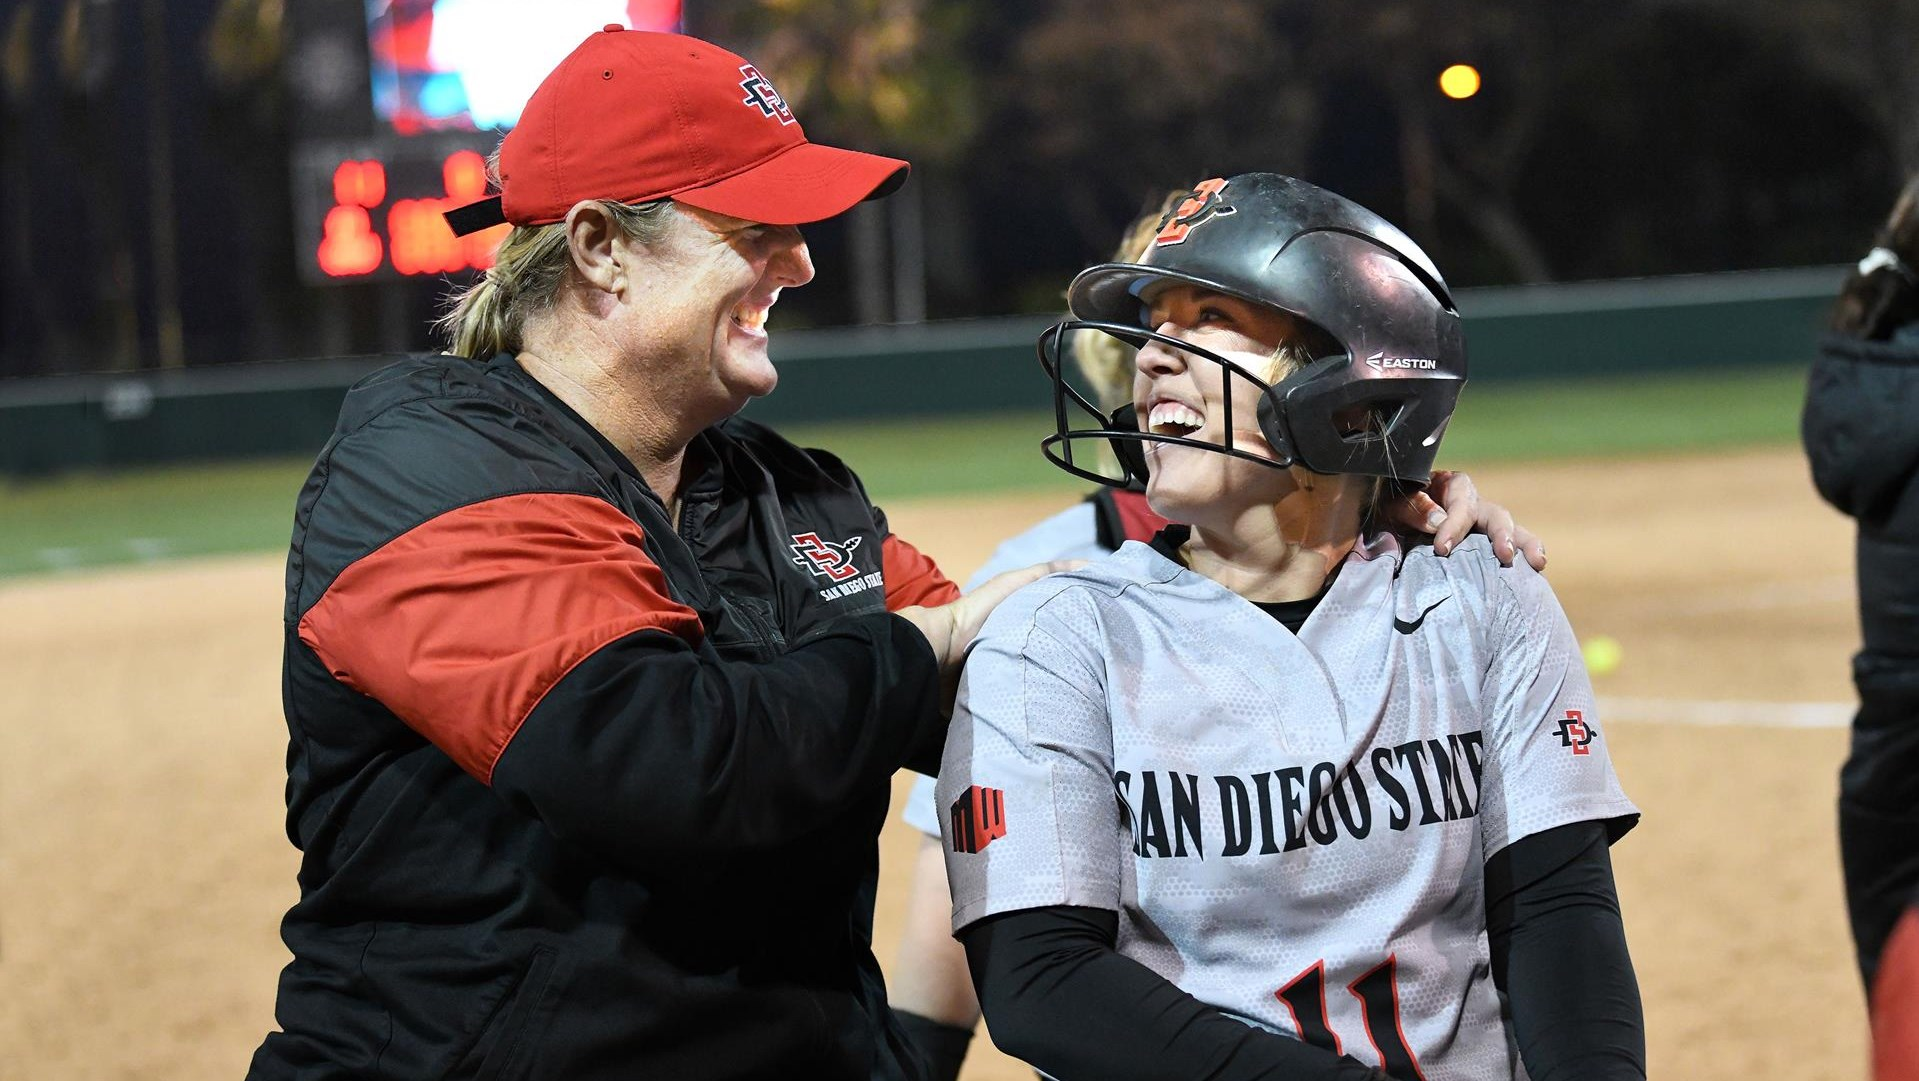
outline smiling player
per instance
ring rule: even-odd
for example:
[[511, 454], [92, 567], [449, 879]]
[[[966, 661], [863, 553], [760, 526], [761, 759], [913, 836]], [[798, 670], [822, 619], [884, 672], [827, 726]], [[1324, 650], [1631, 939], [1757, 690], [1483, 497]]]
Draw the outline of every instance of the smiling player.
[[[1399, 543], [1374, 514], [1384, 498], [1427, 480], [1466, 370], [1459, 317], [1437, 269], [1401, 231], [1347, 200], [1289, 177], [1254, 174], [1203, 183], [1167, 217], [1142, 258], [1084, 271], [1069, 292], [1074, 315], [1139, 346], [1132, 426], [1059, 432], [1048, 454], [1077, 475], [1071, 444], [1088, 436], [1114, 442], [1171, 528], [1086, 567], [1025, 588], [991, 616], [966, 669], [940, 778], [955, 918], [996, 1043], [1056, 1078], [1159, 1078], [1643, 1079], [1643, 1025], [1607, 853], [1638, 816], [1615, 779], [1574, 635], [1544, 579], [1522, 561], [1503, 568], [1483, 538], [1468, 539], [1451, 559]], [[1057, 374], [1056, 393], [1098, 416]]]

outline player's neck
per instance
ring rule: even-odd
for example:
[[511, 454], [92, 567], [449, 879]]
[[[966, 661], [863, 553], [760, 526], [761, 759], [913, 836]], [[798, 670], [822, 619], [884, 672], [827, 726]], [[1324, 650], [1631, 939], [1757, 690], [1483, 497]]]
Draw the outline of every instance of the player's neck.
[[1353, 502], [1333, 493], [1303, 491], [1272, 505], [1251, 507], [1235, 515], [1210, 522], [1196, 522], [1182, 552], [1189, 567], [1251, 601], [1266, 603], [1305, 599], [1319, 594], [1330, 572], [1356, 546], [1359, 530], [1359, 512]]

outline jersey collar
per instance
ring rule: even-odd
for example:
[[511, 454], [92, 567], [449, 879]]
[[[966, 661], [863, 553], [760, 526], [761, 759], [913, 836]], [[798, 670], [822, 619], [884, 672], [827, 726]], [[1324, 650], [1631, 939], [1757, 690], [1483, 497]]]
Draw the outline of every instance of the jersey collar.
[[[1383, 558], [1391, 559], [1397, 564], [1403, 561], [1404, 551], [1395, 535], [1389, 531], [1381, 531], [1369, 537], [1362, 537], [1355, 545], [1348, 557], [1368, 562]], [[1169, 523], [1155, 534], [1148, 543], [1153, 550], [1173, 563], [1185, 566], [1178, 550], [1190, 539], [1191, 526], [1183, 523]]]

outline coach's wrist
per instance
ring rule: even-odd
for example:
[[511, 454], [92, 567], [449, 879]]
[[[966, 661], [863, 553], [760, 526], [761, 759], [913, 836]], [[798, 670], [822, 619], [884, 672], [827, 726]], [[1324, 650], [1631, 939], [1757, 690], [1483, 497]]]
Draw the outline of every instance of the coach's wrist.
[[949, 606], [930, 607], [920, 606], [910, 606], [897, 610], [894, 614], [905, 620], [918, 630], [931, 649], [943, 674], [960, 659], [953, 655], [954, 629], [955, 622]]

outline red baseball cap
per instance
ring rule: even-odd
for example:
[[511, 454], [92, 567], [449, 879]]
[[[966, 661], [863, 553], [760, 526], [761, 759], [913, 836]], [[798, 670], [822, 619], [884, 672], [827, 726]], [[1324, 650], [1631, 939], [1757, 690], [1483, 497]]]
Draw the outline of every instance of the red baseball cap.
[[501, 194], [446, 213], [455, 234], [464, 235], [498, 224], [536, 225], [562, 221], [573, 204], [590, 198], [636, 203], [665, 198], [766, 225], [803, 224], [836, 216], [863, 200], [889, 194], [903, 183], [910, 166], [903, 160], [810, 143], [784, 100], [749, 61], [709, 43], [682, 35], [629, 30], [615, 23], [588, 38], [556, 67], [535, 91], [500, 147]]

